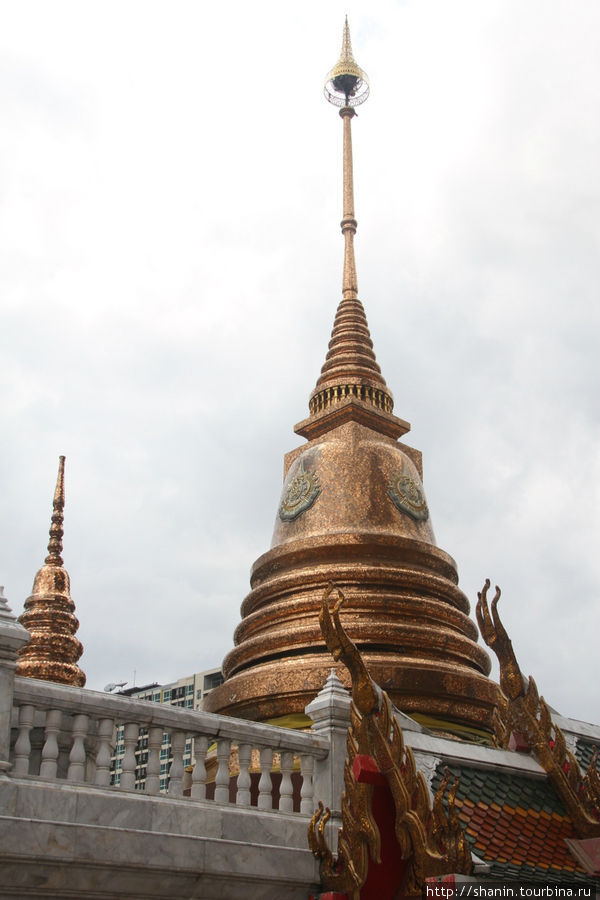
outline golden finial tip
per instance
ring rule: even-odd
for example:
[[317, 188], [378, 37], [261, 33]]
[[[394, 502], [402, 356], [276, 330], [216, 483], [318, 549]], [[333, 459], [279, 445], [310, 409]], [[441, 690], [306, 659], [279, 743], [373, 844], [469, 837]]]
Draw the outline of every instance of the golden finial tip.
[[45, 561], [48, 564], [63, 565], [62, 555], [63, 527], [63, 512], [65, 504], [64, 476], [65, 460], [65, 455], [59, 456], [59, 463], [57, 479], [53, 501], [53, 511], [50, 530], [50, 538], [48, 546], [48, 554]]
[[348, 19], [346, 14], [343, 32], [342, 48], [339, 60], [332, 70], [327, 75], [324, 90], [326, 99], [334, 105], [339, 106], [353, 107], [359, 105], [365, 101], [369, 94], [369, 85], [367, 75], [357, 64], [353, 57]]

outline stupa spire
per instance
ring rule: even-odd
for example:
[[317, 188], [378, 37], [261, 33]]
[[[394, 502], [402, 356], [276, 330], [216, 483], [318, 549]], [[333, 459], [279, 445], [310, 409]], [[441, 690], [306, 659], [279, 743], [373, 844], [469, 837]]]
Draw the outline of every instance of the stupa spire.
[[341, 227], [345, 240], [345, 247], [342, 292], [343, 297], [357, 299], [358, 291], [354, 250], [354, 237], [357, 229], [354, 208], [353, 167], [351, 121], [355, 114], [354, 107], [367, 99], [369, 92], [368, 78], [353, 58], [348, 20], [346, 16], [343, 34], [342, 49], [339, 61], [328, 75], [325, 86], [325, 96], [330, 103], [341, 107], [340, 114], [343, 120], [343, 215]]
[[351, 122], [355, 114], [355, 107], [363, 103], [369, 95], [368, 77], [353, 58], [348, 20], [346, 16], [343, 33], [341, 56], [327, 76], [324, 89], [326, 100], [338, 107], [343, 123], [343, 216], [340, 224], [344, 240], [344, 256], [341, 300], [337, 310], [326, 359], [309, 401], [310, 419], [302, 422], [296, 428], [296, 432], [310, 439], [349, 419], [359, 421], [396, 439], [410, 430], [409, 424], [392, 415], [394, 402], [376, 359], [363, 305], [359, 299], [354, 244], [357, 228], [354, 197], [352, 138]]
[[63, 566], [62, 550], [63, 546], [65, 493], [64, 486], [64, 472], [65, 456], [60, 456], [57, 480], [54, 494], [48, 553], [44, 564], [35, 576], [32, 593], [25, 603], [25, 610], [18, 620], [30, 632], [31, 638], [28, 644], [20, 650], [16, 671], [18, 675], [78, 686], [85, 685], [86, 677], [77, 664], [84, 649], [75, 635], [80, 623], [74, 614], [75, 606], [70, 595], [70, 578]]
[[51, 520], [49, 544], [48, 545], [48, 555], [46, 556], [45, 563], [59, 566], [63, 566], [62, 552], [63, 548], [64, 524], [64, 507], [65, 503], [64, 482], [64, 472], [65, 456], [59, 456], [59, 466], [53, 502], [53, 512]]
[[351, 40], [347, 14], [345, 17], [345, 23], [343, 32], [342, 49], [340, 61], [349, 62], [354, 62], [352, 52]]

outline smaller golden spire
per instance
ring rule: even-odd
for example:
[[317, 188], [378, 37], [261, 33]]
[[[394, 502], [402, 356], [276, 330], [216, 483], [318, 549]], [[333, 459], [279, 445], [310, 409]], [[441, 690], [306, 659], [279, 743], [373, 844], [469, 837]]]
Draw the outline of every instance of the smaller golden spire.
[[70, 595], [70, 578], [63, 566], [62, 550], [65, 495], [64, 488], [64, 456], [60, 456], [57, 481], [54, 495], [48, 552], [44, 564], [35, 576], [32, 593], [25, 603], [25, 609], [18, 621], [32, 634], [29, 643], [19, 651], [16, 671], [17, 675], [83, 687], [87, 678], [77, 664], [83, 652], [83, 646], [75, 636], [80, 624], [74, 613], [75, 607]]
[[65, 456], [59, 456], [59, 467], [56, 486], [53, 501], [53, 511], [50, 529], [50, 537], [48, 547], [48, 555], [46, 556], [45, 563], [59, 566], [63, 566], [62, 551], [63, 547], [62, 543], [64, 534], [64, 507], [65, 503], [64, 484], [64, 472]]

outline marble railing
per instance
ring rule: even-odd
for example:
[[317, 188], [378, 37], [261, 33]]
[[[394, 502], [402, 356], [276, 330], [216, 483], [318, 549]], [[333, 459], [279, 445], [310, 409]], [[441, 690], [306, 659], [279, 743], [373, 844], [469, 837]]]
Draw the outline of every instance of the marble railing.
[[[313, 776], [315, 765], [326, 766], [331, 742], [326, 735], [302, 732], [139, 700], [25, 678], [15, 677], [9, 777], [24, 777], [64, 783], [76, 783], [124, 792], [136, 789], [136, 748], [141, 737], [147, 750], [145, 781], [141, 786], [146, 794], [160, 796], [160, 753], [165, 732], [170, 735], [171, 759], [167, 797], [172, 798], [188, 797], [241, 806], [257, 805], [259, 809], [312, 814], [315, 807]], [[111, 785], [111, 761], [114, 757], [116, 728], [123, 725], [124, 748], [119, 785]], [[195, 763], [191, 772], [185, 769], [183, 760], [186, 741], [191, 738], [194, 743]]]

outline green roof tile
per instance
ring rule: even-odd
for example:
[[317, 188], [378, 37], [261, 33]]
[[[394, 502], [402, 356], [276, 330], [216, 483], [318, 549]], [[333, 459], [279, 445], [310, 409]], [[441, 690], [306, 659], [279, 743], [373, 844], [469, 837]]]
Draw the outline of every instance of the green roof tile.
[[[576, 744], [576, 750], [575, 755], [584, 774], [588, 769], [595, 747], [600, 745], [600, 741], [595, 743], [590, 741], [580, 740], [579, 739]], [[596, 767], [600, 769], [600, 765]]]
[[[564, 839], [574, 835], [573, 826], [551, 784], [547, 780], [506, 773], [501, 770], [479, 770], [470, 766], [449, 765], [452, 776], [457, 776], [460, 781], [456, 796], [460, 819], [473, 850], [492, 866], [489, 878], [560, 882], [568, 881], [595, 884], [579, 867], [569, 852]], [[445, 765], [439, 764], [431, 786], [435, 793], [442, 780]]]

